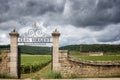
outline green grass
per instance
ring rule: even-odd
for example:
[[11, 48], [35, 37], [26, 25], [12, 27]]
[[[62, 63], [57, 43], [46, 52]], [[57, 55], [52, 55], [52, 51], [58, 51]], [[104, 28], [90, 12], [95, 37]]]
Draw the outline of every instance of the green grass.
[[34, 72], [38, 70], [39, 70], [44, 67], [48, 64], [50, 63], [51, 59], [51, 55], [27, 55], [23, 54], [25, 55], [21, 55], [21, 73], [27, 73]]
[[105, 55], [120, 55], [120, 52], [107, 52], [105, 53], [103, 54]]
[[43, 63], [51, 60], [51, 55], [31, 55], [23, 54], [25, 55], [21, 55], [21, 64], [24, 65], [24, 64], [27, 65], [37, 63]]
[[72, 53], [71, 51], [69, 55], [74, 57], [75, 58], [85, 60], [98, 61], [120, 61], [120, 52], [107, 52], [103, 54], [105, 55], [101, 56], [90, 56], [84, 55], [80, 55], [80, 52], [74, 51], [72, 51]]
[[[23, 73], [21, 74], [21, 78], [26, 79], [24, 78], [38, 79], [45, 79], [43, 78], [47, 79], [51, 79], [62, 78], [61, 74], [56, 72], [52, 72], [51, 65], [51, 64], [44, 66], [43, 68], [38, 70], [35, 72], [27, 73]], [[36, 61], [39, 63], [44, 62], [45, 64], [46, 61], [50, 61], [51, 59], [50, 55], [25, 55], [25, 54], [21, 56], [21, 62], [22, 64], [21, 65], [25, 64], [29, 66], [30, 65], [36, 63]]]
[[50, 72], [52, 73], [48, 75], [48, 78], [53, 79], [62, 79], [62, 75], [58, 72]]
[[[38, 70], [35, 72], [23, 74], [21, 74], [21, 78], [24, 79], [28, 78], [31, 79], [29, 78], [34, 79], [39, 79], [37, 80], [42, 79], [55, 79], [58, 78], [56, 79], [61, 78], [59, 79], [63, 78], [64, 79], [65, 78], [70, 79], [79, 78], [83, 78], [81, 76], [72, 74], [71, 76], [67, 77], [62, 77], [60, 73], [52, 72], [51, 68], [51, 64], [50, 64], [46, 66], [39, 70]], [[107, 55], [103, 56], [82, 56], [78, 54], [79, 55], [74, 54], [76, 55], [71, 55], [75, 57], [75, 58], [82, 59], [91, 60], [95, 61], [97, 60], [100, 61], [98, 60], [102, 61], [115, 60], [117, 59], [120, 60], [120, 56]], [[22, 58], [26, 59], [24, 61], [28, 60], [29, 63], [29, 61], [27, 58], [30, 57], [28, 58], [32, 60], [30, 60], [31, 62], [30, 63], [34, 63], [35, 57], [37, 60], [37, 57], [40, 58], [42, 57], [43, 59], [43, 56], [46, 56], [44, 55], [22, 55]], [[114, 75], [116, 76], [100, 76], [103, 77], [119, 77], [119, 75]], [[50, 58], [50, 55], [46, 55], [48, 57], [49, 56]], [[27, 63], [27, 62], [23, 62], [23, 63]], [[99, 76], [94, 76], [97, 77]]]
[[51, 62], [50, 64], [46, 66], [40, 70], [36, 72], [32, 73], [25, 74], [21, 74], [21, 78], [23, 79], [27, 78], [36, 79], [40, 80], [38, 79], [59, 79], [63, 78], [61, 74], [57, 72], [52, 72], [51, 66]]
[[7, 74], [0, 74], [0, 78], [9, 79], [15, 79], [15, 77], [13, 77]]
[[22, 79], [27, 78], [38, 79], [42, 79], [47, 78], [45, 79], [51, 78], [49, 76], [52, 72], [51, 68], [51, 64], [48, 65], [40, 70], [36, 72], [32, 73], [25, 74], [21, 74], [21, 78], [24, 78]]
[[85, 60], [98, 61], [120, 61], [120, 56], [113, 55], [109, 55], [99, 56], [89, 56], [77, 55], [71, 55], [74, 57], [78, 59]]

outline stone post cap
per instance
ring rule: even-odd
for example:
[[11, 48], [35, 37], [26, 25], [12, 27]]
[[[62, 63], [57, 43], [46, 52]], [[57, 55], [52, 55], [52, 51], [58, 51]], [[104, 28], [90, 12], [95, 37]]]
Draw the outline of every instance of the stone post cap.
[[52, 36], [60, 36], [59, 30], [58, 32], [56, 28], [54, 32], [53, 30]]
[[15, 31], [15, 29], [10, 33], [8, 34], [11, 36], [19, 36], [18, 32]]

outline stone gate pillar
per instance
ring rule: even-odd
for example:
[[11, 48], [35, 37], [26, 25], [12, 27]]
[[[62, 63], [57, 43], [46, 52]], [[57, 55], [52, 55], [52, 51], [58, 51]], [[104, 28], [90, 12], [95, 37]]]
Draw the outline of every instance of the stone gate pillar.
[[18, 77], [18, 38], [19, 34], [14, 30], [10, 33], [9, 32], [10, 38], [10, 74], [11, 76]]
[[60, 34], [57, 30], [57, 29], [52, 33], [53, 41], [53, 47], [52, 60], [52, 70], [55, 71], [59, 71], [59, 65], [60, 67], [59, 62], [59, 38]]

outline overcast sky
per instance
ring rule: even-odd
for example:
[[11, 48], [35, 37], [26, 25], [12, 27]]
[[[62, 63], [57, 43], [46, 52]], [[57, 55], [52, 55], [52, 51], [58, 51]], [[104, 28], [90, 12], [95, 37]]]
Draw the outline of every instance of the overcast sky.
[[17, 31], [21, 34], [24, 32], [26, 32], [36, 21], [37, 25], [37, 26], [41, 27], [49, 34], [50, 34], [54, 31], [53, 30], [57, 28], [61, 34], [60, 41], [60, 45], [80, 44], [120, 44], [120, 0], [0, 0], [0, 45], [9, 43], [9, 34], [12, 30], [15, 27]]

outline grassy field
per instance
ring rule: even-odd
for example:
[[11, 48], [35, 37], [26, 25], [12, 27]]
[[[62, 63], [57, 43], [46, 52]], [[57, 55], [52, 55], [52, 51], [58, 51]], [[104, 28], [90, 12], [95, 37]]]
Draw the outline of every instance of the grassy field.
[[31, 55], [23, 54], [25, 55], [21, 55], [21, 73], [27, 73], [34, 72], [41, 69], [42, 68], [49, 64], [51, 60], [51, 55]]
[[120, 55], [120, 52], [107, 52], [105, 53], [103, 54], [105, 55]]
[[[61, 78], [65, 78], [63, 77], [58, 73], [56, 73], [52, 72], [51, 67], [51, 62], [50, 64], [51, 59], [51, 55], [32, 55], [22, 54], [21, 57], [21, 72], [22, 70], [21, 78], [24, 79], [28, 78], [31, 79], [52, 79]], [[116, 55], [112, 55], [96, 56], [82, 56], [78, 54], [72, 54], [73, 57], [80, 59], [90, 60], [97, 61], [115, 61], [120, 60], [120, 56]], [[79, 76], [72, 76], [67, 78], [71, 78], [78, 77], [79, 79]]]
[[22, 54], [21, 57], [21, 65], [25, 65], [24, 64], [26, 65], [35, 64], [47, 62], [51, 60], [51, 55], [32, 55]]
[[73, 55], [74, 58], [85, 60], [98, 61], [120, 61], [120, 56], [113, 55], [109, 55], [99, 56], [89, 56], [77, 55]]
[[59, 73], [53, 72], [52, 71], [51, 66], [51, 62], [50, 64], [46, 66], [40, 70], [36, 72], [27, 74], [21, 74], [21, 78], [23, 79], [27, 78], [34, 79], [39, 79], [37, 80], [42, 79], [61, 79], [62, 77]]
[[98, 61], [120, 61], [120, 52], [108, 52], [103, 54], [105, 55], [101, 56], [93, 56], [81, 55], [80, 52], [72, 51], [69, 55], [74, 57], [75, 58], [85, 60]]
[[51, 72], [51, 65], [49, 63], [49, 65], [40, 70], [37, 71], [37, 72], [26, 74], [21, 74], [21, 78], [30, 78], [35, 79], [46, 78], [48, 74], [52, 73]]

